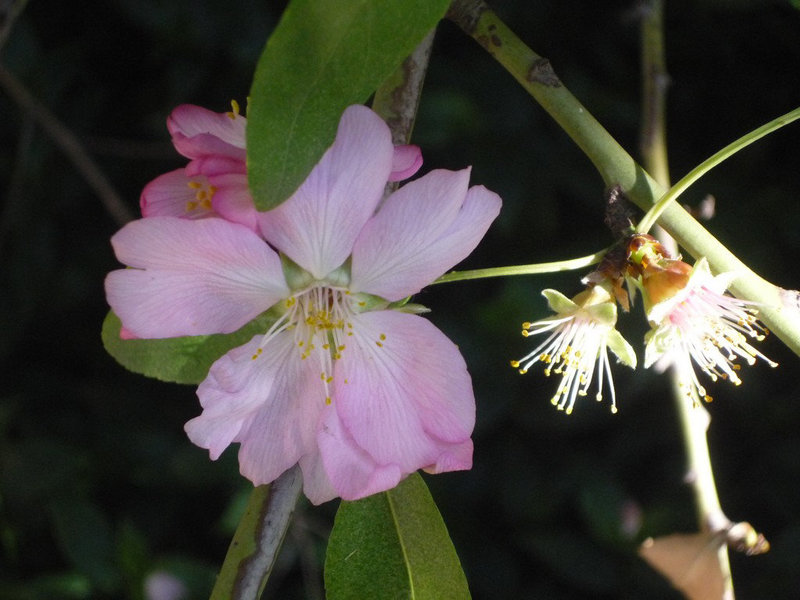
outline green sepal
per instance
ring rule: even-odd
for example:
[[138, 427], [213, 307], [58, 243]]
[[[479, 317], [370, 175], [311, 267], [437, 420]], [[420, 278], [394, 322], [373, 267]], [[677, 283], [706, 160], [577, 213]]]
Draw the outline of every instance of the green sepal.
[[672, 340], [674, 334], [670, 328], [658, 326], [648, 331], [644, 336], [645, 348], [645, 360], [644, 367], [648, 368], [661, 358], [669, 348], [671, 343], [678, 340]]
[[553, 289], [544, 289], [541, 293], [547, 300], [549, 308], [554, 312], [558, 314], [566, 314], [574, 312], [579, 308], [577, 304], [560, 292]]
[[313, 276], [307, 271], [298, 265], [287, 256], [283, 252], [279, 253], [283, 274], [288, 287], [293, 292], [305, 289], [311, 285], [314, 281]]
[[607, 346], [617, 357], [619, 362], [631, 368], [635, 369], [637, 364], [637, 358], [633, 348], [616, 329], [612, 329], [608, 332], [607, 339]]
[[398, 303], [391, 303], [387, 308], [401, 312], [411, 314], [425, 314], [431, 312], [431, 309], [423, 305], [416, 303], [410, 303], [406, 301], [402, 304], [396, 305]]
[[327, 600], [341, 600], [355, 598], [413, 598], [417, 600], [462, 600], [470, 597], [468, 586], [457, 555], [440, 514], [422, 478], [414, 472], [392, 490], [352, 502], [343, 501], [339, 508], [329, 540], [325, 564], [325, 584]]
[[615, 326], [617, 319], [617, 305], [613, 302], [604, 302], [599, 304], [590, 305], [584, 308], [595, 321], [604, 325]]
[[120, 338], [121, 321], [111, 310], [104, 320], [101, 334], [105, 350], [128, 370], [164, 381], [186, 384], [198, 384], [206, 378], [210, 365], [230, 350], [247, 342], [255, 335], [264, 334], [278, 316], [278, 311], [273, 308], [233, 333], [160, 339], [137, 339], [125, 340]]

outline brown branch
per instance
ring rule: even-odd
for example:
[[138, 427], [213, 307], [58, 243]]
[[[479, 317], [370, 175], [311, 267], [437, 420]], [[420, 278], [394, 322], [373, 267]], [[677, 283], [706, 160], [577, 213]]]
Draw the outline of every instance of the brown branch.
[[0, 64], [0, 85], [19, 106], [22, 110], [27, 112], [67, 156], [97, 195], [108, 212], [117, 224], [122, 225], [135, 217], [99, 167], [84, 148], [77, 136], [68, 128], [44, 105], [35, 98], [31, 93], [13, 74]]

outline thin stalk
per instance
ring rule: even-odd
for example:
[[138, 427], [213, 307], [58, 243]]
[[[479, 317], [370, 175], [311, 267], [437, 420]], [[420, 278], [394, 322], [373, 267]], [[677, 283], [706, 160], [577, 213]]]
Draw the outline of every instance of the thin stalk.
[[781, 116], [750, 132], [728, 145], [695, 167], [673, 186], [667, 192], [647, 213], [640, 221], [637, 230], [646, 233], [655, 223], [666, 208], [690, 186], [713, 168], [754, 142], [771, 133], [800, 118], [800, 106], [786, 114]]
[[609, 250], [605, 249], [590, 255], [573, 259], [553, 262], [480, 269], [465, 271], [455, 271], [441, 275], [433, 284], [505, 276], [541, 274], [581, 269], [599, 263]]
[[21, 109], [29, 114], [33, 119], [66, 155], [96, 194], [113, 220], [120, 226], [134, 219], [134, 215], [97, 164], [86, 150], [79, 138], [43, 104], [37, 100], [29, 90], [9, 71], [0, 64], [0, 85]]
[[[666, 93], [668, 77], [666, 67], [663, 19], [664, 5], [663, 0], [651, 0], [642, 6], [641, 34], [642, 44], [643, 113], [640, 143], [645, 167], [663, 187], [669, 187], [670, 183], [666, 139]], [[716, 488], [707, 439], [707, 430], [710, 423], [710, 416], [706, 409], [688, 396], [680, 383], [680, 374], [674, 365], [669, 372], [673, 396], [680, 419], [687, 463], [687, 481], [693, 490], [699, 527], [701, 531], [713, 531], [729, 522], [722, 510]], [[726, 598], [733, 599], [733, 585], [727, 547], [724, 543], [717, 551], [717, 560], [722, 576]], [[670, 250], [676, 250], [674, 240], [660, 229], [658, 237]]]
[[[630, 199], [645, 211], [668, 191], [655, 180], [628, 154], [567, 89], [556, 75], [549, 61], [530, 50], [482, 0], [454, 0], [447, 16], [489, 52], [558, 123], [582, 150], [596, 167], [606, 188], [618, 183]], [[752, 271], [675, 202], [668, 204], [658, 222], [673, 236], [688, 253], [697, 258], [705, 256], [715, 272], [736, 272], [738, 276], [730, 288], [738, 297], [759, 303], [760, 318], [787, 346], [800, 356], [800, 293], [784, 290], [768, 282]]]

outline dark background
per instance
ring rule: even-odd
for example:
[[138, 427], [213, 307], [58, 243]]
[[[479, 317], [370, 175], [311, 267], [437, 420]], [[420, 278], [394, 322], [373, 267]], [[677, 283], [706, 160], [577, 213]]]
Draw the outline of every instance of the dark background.
[[[234, 450], [213, 463], [184, 437], [183, 423], [200, 412], [193, 388], [156, 382], [124, 371], [102, 349], [99, 331], [106, 309], [102, 285], [105, 274], [117, 266], [107, 240], [119, 227], [82, 177], [28, 111], [0, 89], [0, 361], [0, 599], [144, 598], [143, 581], [157, 571], [180, 577], [192, 598], [206, 598], [250, 487], [238, 474]], [[614, 369], [619, 413], [612, 416], [607, 402], [582, 401], [569, 418], [549, 405], [557, 382], [534, 369], [523, 378], [507, 365], [532, 347], [519, 334], [519, 323], [547, 314], [539, 290], [549, 286], [574, 295], [583, 273], [451, 284], [426, 290], [416, 300], [433, 308], [430, 318], [461, 347], [473, 376], [478, 404], [473, 471], [426, 478], [445, 518], [476, 598], [678, 598], [677, 594], [635, 555], [643, 538], [696, 529], [691, 491], [685, 486], [682, 442], [666, 378], [642, 370]], [[257, 57], [283, 6], [281, 2], [189, 0], [33, 0], [14, 26], [0, 59], [81, 141], [133, 212], [145, 182], [186, 162], [171, 149], [164, 122], [171, 108], [186, 101], [224, 112], [233, 97], [244, 103]], [[429, 168], [473, 166], [473, 180], [501, 194], [504, 211], [465, 268], [556, 260], [589, 254], [612, 242], [603, 224], [603, 183], [588, 161], [550, 119], [476, 43], [445, 21], [439, 29], [414, 136]], [[674, 0], [666, 10], [667, 58], [670, 76], [668, 127], [672, 175], [676, 179], [725, 144], [800, 104], [800, 12], [787, 0]], [[738, 599], [800, 597], [800, 411], [795, 402], [798, 359], [773, 337], [761, 349], [782, 366], [745, 368], [742, 386], [714, 385], [710, 444], [723, 509], [732, 520], [748, 520], [771, 541], [772, 550], [764, 557], [732, 557]], [[630, 152], [637, 157], [640, 105], [638, 5], [635, 1], [496, 1], [498, 13], [535, 51], [549, 58], [564, 83]], [[710, 192], [718, 202], [709, 229], [758, 272], [783, 287], [798, 288], [800, 132], [796, 123], [746, 149], [701, 180], [681, 200], [694, 205]], [[337, 502], [316, 509], [303, 503], [267, 592], [270, 598], [321, 598], [323, 549]], [[620, 326], [643, 358], [639, 306]]]

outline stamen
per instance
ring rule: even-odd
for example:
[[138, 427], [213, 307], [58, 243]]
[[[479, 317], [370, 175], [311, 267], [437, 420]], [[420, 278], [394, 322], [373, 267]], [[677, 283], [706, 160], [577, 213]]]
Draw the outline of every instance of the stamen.
[[226, 111], [226, 115], [233, 120], [240, 116], [240, 108], [238, 103], [235, 99], [231, 99], [231, 104], [232, 110], [227, 112]]

